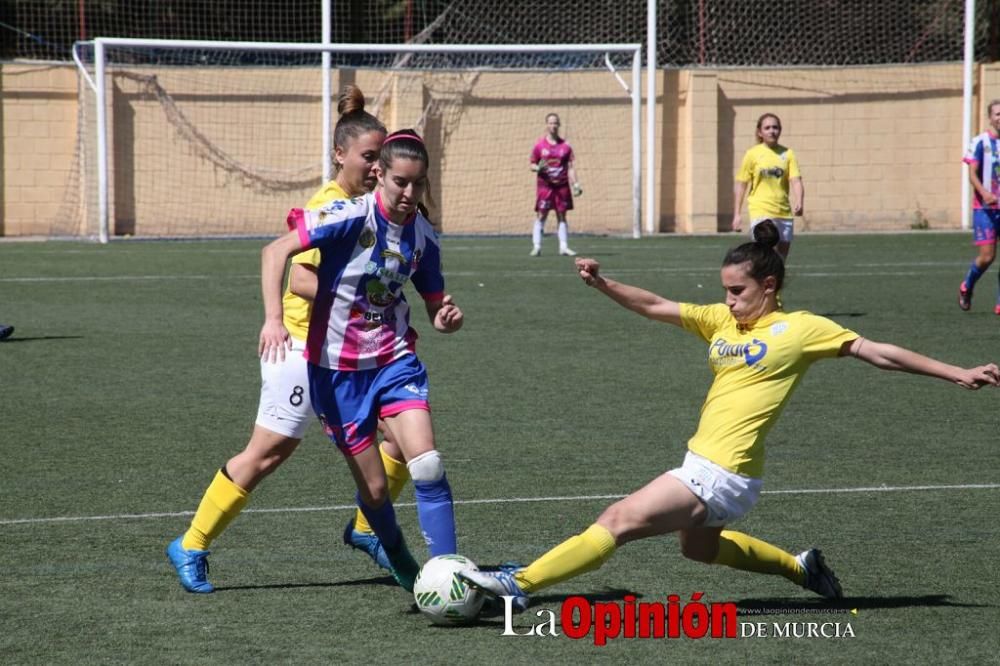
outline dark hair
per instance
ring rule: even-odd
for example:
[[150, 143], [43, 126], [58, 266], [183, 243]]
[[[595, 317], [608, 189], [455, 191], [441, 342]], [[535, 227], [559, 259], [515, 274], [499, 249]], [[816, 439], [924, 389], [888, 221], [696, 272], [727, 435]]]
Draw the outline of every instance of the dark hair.
[[762, 143], [764, 141], [760, 135], [760, 131], [763, 123], [766, 118], [770, 117], [775, 119], [778, 123], [780, 130], [782, 125], [780, 118], [776, 114], [768, 112], [761, 115], [758, 119], [756, 125], [755, 137], [758, 143]]
[[[345, 148], [349, 142], [369, 132], [376, 131], [383, 133], [387, 133], [386, 127], [373, 115], [365, 111], [365, 98], [362, 92], [357, 86], [347, 85], [343, 89], [338, 99], [337, 111], [340, 115], [334, 130], [334, 146]], [[341, 166], [337, 165], [338, 171]]]
[[422, 161], [426, 167], [429, 163], [429, 156], [425, 144], [414, 129], [403, 129], [390, 133], [384, 141], [380, 155], [380, 164], [383, 170], [388, 170], [395, 159], [400, 157]]
[[560, 115], [554, 112], [549, 112], [551, 113], [546, 114], [545, 119], [547, 123], [549, 118], [554, 116], [557, 120], [561, 122]]
[[753, 241], [745, 243], [729, 250], [725, 256], [722, 266], [726, 266], [749, 263], [748, 276], [761, 283], [766, 277], [772, 276], [776, 278], [776, 291], [780, 291], [783, 285], [785, 270], [784, 261], [775, 249], [780, 239], [780, 235], [776, 225], [771, 219], [760, 221], [753, 229]]

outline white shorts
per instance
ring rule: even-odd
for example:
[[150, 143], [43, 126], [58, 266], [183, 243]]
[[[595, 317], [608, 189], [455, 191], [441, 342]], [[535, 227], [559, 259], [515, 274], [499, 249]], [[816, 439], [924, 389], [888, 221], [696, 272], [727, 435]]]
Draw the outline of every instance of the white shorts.
[[750, 230], [752, 239], [753, 235], [752, 233], [754, 227], [765, 220], [770, 219], [776, 226], [778, 230], [780, 240], [786, 243], [791, 244], [793, 236], [793, 218], [786, 218], [765, 217], [752, 220]]
[[728, 470], [694, 453], [688, 451], [681, 467], [669, 470], [670, 474], [679, 480], [700, 499], [707, 509], [708, 514], [705, 521], [702, 525], [707, 527], [722, 526], [742, 518], [758, 501], [762, 486], [762, 480], [741, 475]]
[[291, 337], [293, 348], [285, 351], [285, 361], [271, 362], [261, 359], [261, 391], [256, 424], [281, 435], [301, 439], [309, 422], [315, 418], [311, 405], [307, 364], [304, 356], [305, 342]]

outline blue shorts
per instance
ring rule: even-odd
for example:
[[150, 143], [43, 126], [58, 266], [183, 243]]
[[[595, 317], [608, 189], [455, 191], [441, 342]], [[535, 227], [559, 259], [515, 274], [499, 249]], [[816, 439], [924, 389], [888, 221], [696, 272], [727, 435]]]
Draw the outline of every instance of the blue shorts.
[[996, 244], [997, 240], [998, 228], [1000, 228], [1000, 209], [994, 209], [976, 208], [973, 212], [974, 245], [989, 245]]
[[371, 446], [376, 440], [378, 419], [392, 416], [413, 409], [429, 410], [428, 396], [429, 386], [426, 369], [414, 354], [409, 354], [382, 367], [370, 370], [346, 371], [331, 369], [309, 364], [309, 381], [312, 404], [327, 436], [345, 455], [354, 456]]

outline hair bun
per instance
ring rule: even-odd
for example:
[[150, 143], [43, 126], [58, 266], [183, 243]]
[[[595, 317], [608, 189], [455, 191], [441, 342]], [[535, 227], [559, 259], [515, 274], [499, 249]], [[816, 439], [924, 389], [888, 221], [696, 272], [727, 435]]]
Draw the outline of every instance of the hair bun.
[[780, 239], [780, 233], [775, 222], [770, 219], [765, 219], [755, 225], [752, 232], [754, 241], [771, 249], [776, 248]]
[[353, 84], [349, 84], [343, 88], [338, 98], [337, 111], [341, 116], [364, 111], [365, 107], [365, 98], [360, 88]]

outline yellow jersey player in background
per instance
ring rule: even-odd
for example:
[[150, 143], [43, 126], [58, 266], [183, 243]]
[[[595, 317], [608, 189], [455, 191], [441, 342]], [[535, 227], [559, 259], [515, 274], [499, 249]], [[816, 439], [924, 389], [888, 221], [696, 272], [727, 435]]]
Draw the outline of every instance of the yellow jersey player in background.
[[704, 306], [673, 302], [656, 294], [603, 277], [595, 259], [576, 259], [576, 267], [583, 280], [624, 307], [650, 319], [678, 326], [708, 342], [708, 360], [715, 376], [701, 412], [701, 418], [682, 465], [659, 476], [640, 489], [607, 508], [587, 530], [567, 540], [519, 571], [461, 573], [470, 583], [492, 595], [513, 597], [511, 606], [522, 609], [528, 605], [528, 594], [600, 567], [621, 545], [640, 539], [679, 531], [681, 551], [689, 559], [754, 572], [779, 575], [827, 598], [842, 598], [841, 585], [815, 547], [797, 555], [727, 526], [748, 513], [761, 495], [765, 438], [810, 364], [825, 358], [852, 356], [885, 370], [897, 370], [944, 379], [968, 389], [1000, 385], [1000, 369], [993, 363], [965, 370], [893, 345], [868, 340], [824, 317], [801, 311], [786, 313], [777, 305], [784, 278], [784, 263], [775, 250], [779, 231], [767, 220], [755, 229], [755, 241], [731, 249], [724, 259], [720, 278], [726, 293], [725, 303]]
[[[315, 298], [320, 252], [314, 250], [296, 255], [289, 276], [288, 287], [283, 297], [284, 323], [292, 338], [292, 349], [278, 363], [261, 358], [261, 396], [254, 430], [245, 449], [227, 461], [206, 490], [188, 530], [169, 545], [167, 552], [183, 587], [190, 592], [209, 593], [215, 589], [207, 579], [208, 547], [244, 508], [254, 487], [292, 455], [300, 442], [307, 426], [315, 417], [310, 403], [307, 364], [303, 356], [312, 302]], [[334, 133], [336, 177], [313, 195], [307, 204], [307, 208], [317, 208], [332, 201], [361, 195], [374, 189], [376, 182], [374, 170], [387, 132], [383, 124], [364, 109], [365, 99], [359, 88], [349, 85], [341, 94], [338, 105], [339, 118]], [[392, 570], [381, 546], [359, 511], [357, 519], [350, 522], [345, 531], [345, 542], [364, 550], [383, 567]], [[407, 468], [397, 448], [389, 441], [384, 444], [383, 457], [391, 495], [395, 500], [408, 478]]]
[[771, 113], [765, 113], [757, 120], [756, 131], [757, 145], [746, 151], [736, 178], [734, 190], [734, 214], [731, 227], [735, 231], [742, 231], [742, 210], [746, 196], [749, 190], [748, 204], [751, 222], [751, 229], [765, 219], [771, 219], [778, 228], [780, 237], [777, 249], [782, 258], [787, 258], [793, 235], [793, 217], [802, 215], [804, 204], [804, 188], [796, 156], [792, 150], [778, 143], [782, 130], [780, 118]]

